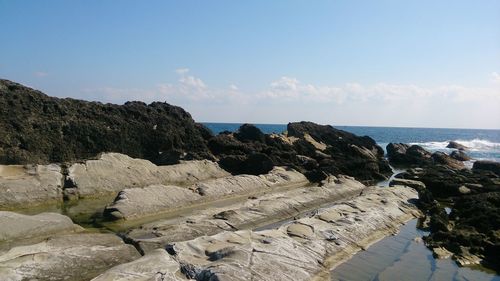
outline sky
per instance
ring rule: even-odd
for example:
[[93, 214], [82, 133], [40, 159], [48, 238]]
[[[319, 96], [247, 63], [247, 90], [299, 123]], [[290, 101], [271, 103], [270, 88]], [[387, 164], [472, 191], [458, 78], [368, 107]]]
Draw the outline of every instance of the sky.
[[238, 0], [119, 1], [101, 0], [72, 1], [0, 0], [0, 78], [15, 81], [42, 91], [48, 95], [122, 104], [127, 100], [162, 101], [183, 107], [199, 122], [217, 122], [282, 123], [305, 120], [326, 124], [341, 125], [459, 128], [500, 128], [500, 1], [492, 0], [451, 1], [445, 0], [374, 1]]

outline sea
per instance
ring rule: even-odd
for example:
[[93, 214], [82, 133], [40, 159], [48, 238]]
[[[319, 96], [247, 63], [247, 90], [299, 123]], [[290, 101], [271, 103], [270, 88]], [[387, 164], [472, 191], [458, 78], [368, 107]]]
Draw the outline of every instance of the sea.
[[[350, 132], [360, 136], [370, 136], [385, 150], [388, 143], [392, 142], [412, 144], [417, 144], [432, 152], [439, 151], [449, 153], [453, 150], [446, 147], [450, 141], [455, 141], [469, 148], [466, 152], [475, 160], [488, 160], [500, 162], [500, 130], [480, 129], [462, 129], [440, 128], [415, 128], [393, 127], [376, 127], [354, 126], [337, 126], [333, 125], [335, 128]], [[225, 131], [235, 132], [243, 124], [239, 123], [202, 123], [207, 127], [215, 134]], [[253, 124], [265, 133], [281, 133], [286, 131], [286, 124]]]

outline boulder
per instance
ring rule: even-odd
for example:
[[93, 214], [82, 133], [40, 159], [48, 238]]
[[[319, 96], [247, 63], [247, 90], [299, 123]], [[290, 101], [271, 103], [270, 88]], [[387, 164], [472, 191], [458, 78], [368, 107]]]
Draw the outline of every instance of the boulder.
[[468, 147], [461, 144], [455, 141], [450, 141], [446, 147], [447, 148], [462, 150], [464, 150], [468, 149]]
[[176, 165], [158, 166], [147, 160], [132, 158], [126, 155], [117, 153], [104, 153], [96, 160], [88, 160], [82, 163], [76, 163], [70, 167], [67, 179], [72, 187], [76, 187], [80, 197], [96, 197], [108, 193], [116, 193], [126, 188], [143, 187], [155, 184], [169, 184], [188, 185], [199, 181], [227, 176], [229, 175], [226, 171], [219, 167], [217, 163], [207, 160], [186, 161]]
[[63, 177], [60, 166], [53, 164], [49, 165], [0, 165], [0, 209], [29, 208], [35, 205], [53, 203], [62, 201], [62, 191]]
[[496, 174], [496, 175], [500, 176], [500, 162], [482, 160], [478, 161], [475, 161], [473, 165], [473, 169], [476, 170], [490, 171]]
[[453, 169], [465, 169], [465, 165], [461, 162], [463, 161], [457, 160], [455, 159], [442, 152], [436, 152], [431, 155], [433, 156], [431, 156], [435, 164], [439, 164], [444, 165]]
[[260, 129], [251, 124], [243, 124], [238, 130], [235, 134], [235, 137], [239, 140], [244, 142], [247, 141], [252, 141], [265, 142], [265, 136]]
[[420, 166], [427, 165], [432, 163], [431, 153], [427, 151], [423, 148], [421, 146], [415, 145], [410, 146], [406, 144], [400, 143], [389, 143], [386, 148], [388, 157], [391, 164], [402, 166]]
[[37, 244], [15, 247], [5, 252], [0, 252], [0, 275], [3, 280], [88, 280], [96, 276], [111, 267], [137, 259], [141, 256], [132, 245], [124, 244], [122, 240], [117, 236], [113, 234], [107, 234], [89, 233], [82, 234], [57, 235]]
[[471, 157], [464, 152], [463, 150], [456, 150], [450, 153], [450, 155], [451, 158], [461, 161], [467, 161], [471, 160]]
[[266, 154], [260, 153], [253, 153], [245, 156], [241, 155], [232, 156], [234, 155], [223, 157], [219, 162], [220, 166], [231, 173], [236, 175], [241, 174], [245, 174], [256, 175], [265, 174], [272, 170], [274, 166], [273, 162]]

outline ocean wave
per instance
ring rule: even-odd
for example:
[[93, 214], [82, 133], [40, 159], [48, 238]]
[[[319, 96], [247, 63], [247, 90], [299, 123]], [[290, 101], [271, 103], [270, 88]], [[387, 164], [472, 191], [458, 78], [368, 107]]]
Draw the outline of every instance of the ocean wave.
[[[471, 151], [500, 151], [500, 143], [492, 142], [488, 140], [482, 139], [474, 139], [470, 140], [454, 140], [458, 143], [467, 147]], [[430, 150], [447, 150], [446, 146], [448, 145], [450, 141], [432, 141], [428, 142], [421, 142], [409, 143], [412, 145], [418, 145]]]

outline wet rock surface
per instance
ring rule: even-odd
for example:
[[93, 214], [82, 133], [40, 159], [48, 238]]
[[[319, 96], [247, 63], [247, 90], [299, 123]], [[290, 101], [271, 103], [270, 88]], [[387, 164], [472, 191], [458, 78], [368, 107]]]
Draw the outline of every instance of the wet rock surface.
[[[419, 188], [419, 200], [418, 205], [426, 214], [427, 218], [423, 220], [422, 227], [428, 228], [431, 232], [429, 236], [425, 237], [426, 244], [432, 249], [437, 249], [441, 252], [445, 250], [453, 253], [454, 259], [461, 265], [482, 264], [499, 272], [500, 266], [499, 259], [500, 239], [500, 222], [497, 217], [500, 212], [500, 174], [497, 169], [499, 164], [495, 162], [483, 161], [476, 161], [472, 169], [465, 169], [461, 166], [449, 161], [445, 153], [435, 154], [431, 156], [435, 160], [432, 164], [426, 163], [418, 168], [412, 168], [396, 176], [395, 181], [417, 180], [424, 184], [425, 188]], [[443, 204], [436, 200], [444, 201], [451, 210], [449, 214], [445, 211]], [[438, 157], [442, 159], [436, 161]]]

